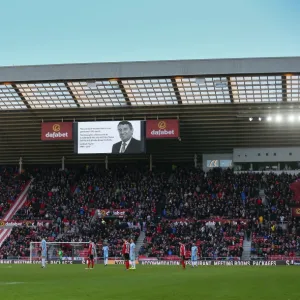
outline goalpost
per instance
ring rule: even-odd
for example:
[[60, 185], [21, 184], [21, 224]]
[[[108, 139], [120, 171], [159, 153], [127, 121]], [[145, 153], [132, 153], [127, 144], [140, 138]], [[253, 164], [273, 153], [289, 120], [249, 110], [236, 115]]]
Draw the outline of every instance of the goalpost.
[[[85, 261], [88, 257], [88, 250], [89, 242], [47, 242], [47, 254], [46, 261], [50, 261], [52, 262], [59, 261], [60, 257], [59, 256], [59, 251], [62, 251], [63, 255], [62, 256], [64, 262], [71, 261], [76, 261], [80, 262], [85, 263]], [[41, 242], [30, 242], [30, 263], [40, 260], [41, 254]], [[95, 263], [97, 263], [97, 257], [98, 251], [97, 246], [95, 243], [96, 248]]]

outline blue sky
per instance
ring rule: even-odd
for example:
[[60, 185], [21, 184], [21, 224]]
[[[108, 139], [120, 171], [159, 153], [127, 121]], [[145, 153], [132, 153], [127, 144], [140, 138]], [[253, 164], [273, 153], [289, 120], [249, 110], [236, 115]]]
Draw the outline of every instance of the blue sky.
[[299, 36], [300, 22], [300, 0], [294, 0], [226, 0], [171, 0], [153, 0], [149, 1], [139, 0], [116, 0], [112, 1], [96, 0], [77, 1], [61, 0], [44, 1], [40, 0], [15, 0], [1, 2], [0, 26], [2, 30], [0, 44], [0, 66], [9, 65], [21, 65], [124, 61], [159, 60], [223, 58], [244, 57], [300, 56], [300, 40]]

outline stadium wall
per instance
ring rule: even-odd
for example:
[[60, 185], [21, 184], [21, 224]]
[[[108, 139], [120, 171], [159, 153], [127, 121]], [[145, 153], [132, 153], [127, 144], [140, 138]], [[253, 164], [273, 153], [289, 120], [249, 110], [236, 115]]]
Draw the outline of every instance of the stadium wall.
[[233, 148], [233, 163], [239, 163], [268, 162], [293, 162], [300, 161], [300, 147], [284, 147], [280, 148]]

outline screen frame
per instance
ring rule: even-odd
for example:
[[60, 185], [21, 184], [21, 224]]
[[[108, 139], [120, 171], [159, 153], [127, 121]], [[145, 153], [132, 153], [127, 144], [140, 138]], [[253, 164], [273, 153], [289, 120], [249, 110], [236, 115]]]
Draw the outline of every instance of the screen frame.
[[[96, 155], [94, 154], [100, 155], [121, 156], [136, 155], [145, 154], [146, 152], [146, 124], [145, 120], [124, 120], [104, 121], [98, 120], [96, 121], [88, 121], [74, 122], [73, 125], [73, 133], [74, 149], [74, 153], [80, 155]], [[121, 122], [124, 121], [129, 121], [127, 122], [135, 121], [139, 121], [140, 123], [140, 134], [141, 148], [141, 152], [137, 153], [103, 153], [99, 152], [93, 153], [79, 153], [78, 149], [79, 145], [78, 140], [78, 136], [79, 132], [78, 127], [79, 129], [79, 123], [84, 123], [89, 122], [94, 123], [101, 122], [105, 123], [110, 122]]]

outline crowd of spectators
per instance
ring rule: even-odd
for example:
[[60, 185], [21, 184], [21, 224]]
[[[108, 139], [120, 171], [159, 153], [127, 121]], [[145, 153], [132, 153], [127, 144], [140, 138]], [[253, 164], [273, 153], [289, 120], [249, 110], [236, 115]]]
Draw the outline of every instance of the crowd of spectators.
[[15, 168], [9, 167], [2, 167], [0, 170], [0, 219], [4, 217], [7, 212], [14, 203], [18, 196], [22, 191], [25, 187], [29, 180], [28, 175], [24, 173], [19, 176], [18, 172]]
[[122, 257], [122, 246], [124, 238], [128, 240], [132, 239], [136, 241], [140, 234], [140, 228], [138, 223], [126, 222], [122, 220], [116, 219], [107, 220], [99, 222], [97, 221], [87, 226], [79, 228], [77, 227], [74, 232], [70, 232], [64, 235], [61, 239], [62, 242], [66, 240], [72, 242], [83, 242], [91, 240], [95, 242], [98, 246], [98, 256], [101, 257], [103, 256], [102, 250], [101, 250], [104, 243], [109, 244], [109, 253], [111, 257]]
[[292, 232], [286, 231], [280, 225], [275, 222], [269, 222], [266, 224], [259, 224], [255, 229], [253, 233], [251, 253], [253, 257], [261, 257], [270, 258], [276, 259], [277, 256], [282, 257], [293, 257], [300, 254], [300, 248], [299, 227], [297, 234], [295, 226]]
[[34, 174], [34, 180], [32, 183], [28, 192], [28, 196], [24, 206], [16, 215], [15, 219], [20, 220], [20, 219], [31, 220], [52, 220], [56, 219], [64, 213], [74, 213], [73, 209], [77, 209], [78, 204], [74, 202], [72, 195], [72, 189], [79, 171], [67, 170], [63, 171], [58, 169], [39, 168], [33, 170]]
[[256, 214], [256, 205], [263, 203], [259, 197], [259, 186], [261, 174], [242, 174], [238, 175], [234, 174], [232, 170], [228, 170], [214, 169], [207, 173], [200, 171], [190, 171], [179, 169], [174, 175], [173, 181], [168, 193], [163, 214], [163, 216], [171, 219], [183, 217], [187, 218], [204, 219], [213, 216], [221, 216], [229, 218], [248, 218]]
[[143, 219], [148, 217], [152, 218], [157, 214], [169, 219], [180, 218], [187, 218], [204, 219], [213, 216], [223, 216], [229, 218], [248, 218], [256, 215], [257, 206], [263, 204], [258, 194], [261, 175], [245, 174], [235, 175], [232, 170], [221, 171], [221, 169], [215, 169], [207, 173], [197, 170], [190, 171], [183, 169], [178, 169], [174, 173], [142, 171], [125, 167], [111, 171], [100, 169], [96, 167], [87, 167], [83, 169], [62, 171], [48, 170], [38, 171], [29, 193], [29, 196], [24, 208], [18, 213], [17, 218], [29, 219], [52, 219], [61, 214], [69, 220], [76, 217], [91, 216], [95, 213], [96, 209], [129, 209], [137, 217]]
[[9, 237], [5, 240], [0, 249], [0, 259], [16, 258], [29, 257], [30, 255], [30, 242], [41, 242], [42, 238], [46, 238], [49, 240], [58, 236], [58, 232], [57, 228], [53, 227], [51, 224], [47, 223], [47, 225], [41, 226], [30, 226], [14, 227]]
[[127, 209], [138, 218], [143, 219], [156, 213], [156, 204], [159, 203], [163, 191], [163, 187], [167, 180], [164, 173], [156, 174], [149, 172], [133, 171], [126, 168], [122, 168], [112, 171], [99, 169], [95, 167], [88, 167], [74, 171], [72, 170], [58, 171], [42, 171], [37, 174], [28, 194], [28, 199], [24, 206], [18, 213], [16, 219], [37, 220], [50, 220], [64, 219], [71, 222], [75, 220], [93, 217], [97, 210], [110, 209]]
[[[105, 242], [110, 245], [110, 256], [117, 257], [121, 257], [122, 244], [124, 238], [128, 239], [132, 239], [136, 241], [140, 233], [140, 226], [131, 222], [126, 222], [119, 220], [111, 220], [104, 221], [100, 222], [96, 222], [87, 226], [80, 226], [76, 223], [72, 224], [66, 224], [67, 229], [64, 234], [61, 234], [59, 226], [50, 222], [46, 222], [41, 225], [28, 225], [20, 227], [15, 227], [8, 238], [4, 242], [0, 250], [0, 259], [15, 258], [22, 258], [30, 256], [30, 242], [41, 242], [42, 238], [46, 238], [47, 242], [54, 242], [61, 243], [53, 246], [50, 244], [47, 251], [51, 250], [52, 256], [55, 250], [56, 252], [63, 248], [65, 256], [76, 256], [87, 257], [86, 248], [90, 240], [94, 241], [96, 243], [99, 257], [102, 257], [102, 246]], [[37, 251], [32, 250], [33, 258], [38, 256], [38, 252]], [[81, 245], [73, 244], [73, 247], [70, 246], [75, 242], [76, 243], [81, 242]], [[39, 249], [39, 244], [34, 247], [35, 250]]]
[[293, 197], [293, 193], [290, 189], [290, 184], [294, 182], [298, 179], [298, 176], [285, 173], [278, 174], [270, 173], [268, 174], [263, 174], [262, 177], [261, 184], [264, 189], [266, 199], [265, 204], [258, 212], [259, 217], [253, 222], [252, 231], [252, 242], [251, 253], [252, 257], [261, 257], [275, 259], [285, 257], [292, 257], [296, 255], [300, 255], [300, 242], [299, 238], [300, 234], [300, 225], [298, 220], [291, 215], [291, 205], [295, 204]]
[[[194, 222], [178, 221], [166, 221], [158, 224], [157, 226], [153, 225], [149, 227], [146, 233], [146, 241], [140, 253], [143, 255], [158, 257], [175, 256], [179, 254], [179, 242], [183, 242], [189, 250], [193, 243], [198, 246], [198, 251], [200, 256], [207, 259], [217, 259], [226, 257], [230, 257], [234, 258], [241, 257], [243, 250], [243, 244], [245, 224], [239, 222], [225, 221], [224, 223], [220, 222], [208, 222], [198, 221]], [[187, 257], [191, 257], [188, 250]]]
[[[240, 257], [243, 252], [242, 244], [244, 232], [249, 231], [253, 233], [252, 255], [295, 253], [294, 246], [297, 242], [298, 223], [290, 217], [289, 204], [293, 201], [289, 186], [297, 177], [286, 174], [277, 175], [248, 173], [236, 174], [231, 170], [214, 169], [206, 173], [198, 169], [188, 170], [180, 168], [170, 171], [148, 170], [125, 167], [106, 170], [97, 167], [86, 166], [81, 168], [61, 170], [39, 168], [34, 170], [34, 181], [28, 193], [28, 199], [24, 206], [17, 214], [16, 219], [31, 220], [50, 220], [51, 226], [47, 235], [57, 241], [85, 241], [91, 239], [96, 240], [100, 245], [105, 239], [111, 243], [111, 255], [118, 256], [120, 251], [119, 246], [123, 237], [138, 236], [138, 231], [147, 225], [147, 238], [142, 251], [143, 255], [158, 256], [178, 254], [178, 243], [181, 239], [187, 243], [189, 249], [191, 242], [196, 242], [200, 249], [202, 257]], [[107, 210], [113, 211], [119, 209], [126, 209], [124, 223], [108, 221], [104, 225], [101, 221], [103, 217], [100, 212]], [[245, 228], [242, 222], [234, 223], [218, 223], [214, 226], [204, 226], [203, 220], [220, 218], [227, 219], [250, 220], [249, 227]], [[14, 233], [22, 229], [15, 229], [8, 242], [13, 239], [12, 245], [18, 241]], [[265, 191], [266, 199], [265, 203], [258, 192], [263, 188]], [[289, 238], [285, 237], [285, 228], [284, 223], [290, 232]], [[273, 224], [277, 230], [272, 232]], [[23, 251], [15, 250], [19, 254]], [[6, 241], [6, 254], [8, 249]]]
[[265, 188], [265, 194], [267, 199], [268, 207], [268, 214], [267, 218], [271, 221], [280, 222], [287, 221], [290, 216], [290, 206], [293, 202], [293, 194], [290, 188], [290, 184], [297, 180], [297, 176], [293, 175], [290, 175], [286, 173], [283, 173], [279, 175], [271, 174], [265, 174], [263, 177], [263, 185]]

